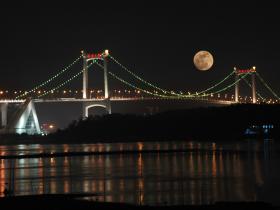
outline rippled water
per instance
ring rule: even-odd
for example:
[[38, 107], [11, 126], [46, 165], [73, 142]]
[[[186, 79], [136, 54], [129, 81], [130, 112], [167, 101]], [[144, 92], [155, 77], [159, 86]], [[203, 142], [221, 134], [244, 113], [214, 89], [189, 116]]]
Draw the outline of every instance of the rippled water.
[[280, 174], [279, 166], [280, 160], [279, 146], [273, 141], [244, 141], [244, 143], [233, 144], [201, 143], [186, 142], [144, 143], [92, 144], [66, 145], [32, 145], [0, 146], [0, 156], [64, 152], [112, 151], [179, 150], [184, 149], [184, 152], [172, 152], [160, 153], [156, 152], [146, 153], [128, 153], [46, 158], [36, 158], [0, 159], [0, 189], [2, 193], [6, 182], [12, 188], [17, 195], [30, 194], [57, 193], [97, 193], [94, 199], [118, 202], [157, 205], [186, 204], [208, 204], [217, 201], [250, 201], [261, 200], [279, 204]]

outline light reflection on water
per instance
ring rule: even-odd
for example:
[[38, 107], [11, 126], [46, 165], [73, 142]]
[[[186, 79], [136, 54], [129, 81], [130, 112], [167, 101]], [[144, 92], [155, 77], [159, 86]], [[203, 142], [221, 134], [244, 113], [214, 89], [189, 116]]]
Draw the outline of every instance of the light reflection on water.
[[278, 166], [280, 155], [275, 151], [276, 145], [272, 142], [259, 142], [225, 145], [210, 143], [169, 142], [165, 143], [139, 143], [133, 143], [70, 145], [34, 145], [0, 146], [0, 151], [10, 155], [43, 153], [50, 152], [95, 151], [152, 150], [156, 149], [163, 150], [185, 148], [187, 152], [167, 153], [139, 153], [61, 157], [44, 158], [0, 159], [0, 189], [3, 193], [5, 182], [9, 184], [17, 195], [30, 194], [57, 193], [95, 193], [99, 195], [95, 199], [113, 202], [124, 202], [140, 204], [160, 205], [183, 204], [208, 204], [217, 201], [248, 201], [263, 200], [273, 202], [278, 202], [277, 195], [279, 187], [279, 174]]

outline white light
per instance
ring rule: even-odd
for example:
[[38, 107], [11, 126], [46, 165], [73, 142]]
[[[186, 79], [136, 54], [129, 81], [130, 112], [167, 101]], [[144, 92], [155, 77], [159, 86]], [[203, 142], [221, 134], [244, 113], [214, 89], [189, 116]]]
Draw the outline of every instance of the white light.
[[104, 55], [107, 57], [109, 54], [109, 50], [107, 48], [104, 52]]

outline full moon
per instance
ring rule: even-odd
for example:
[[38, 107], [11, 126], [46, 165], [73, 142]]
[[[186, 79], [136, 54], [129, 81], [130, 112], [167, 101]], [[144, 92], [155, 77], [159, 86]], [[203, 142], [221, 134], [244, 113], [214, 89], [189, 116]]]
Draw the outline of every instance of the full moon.
[[214, 62], [213, 56], [207, 51], [200, 51], [196, 53], [193, 59], [194, 64], [197, 69], [203, 71], [209, 70], [212, 66]]

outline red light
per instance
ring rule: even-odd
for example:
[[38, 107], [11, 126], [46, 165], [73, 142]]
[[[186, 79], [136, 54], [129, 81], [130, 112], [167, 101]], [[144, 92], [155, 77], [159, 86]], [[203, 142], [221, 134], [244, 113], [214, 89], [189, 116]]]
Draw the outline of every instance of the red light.
[[87, 54], [87, 58], [90, 59], [98, 58], [102, 58], [102, 53], [95, 53], [97, 54], [91, 53], [93, 54]]

